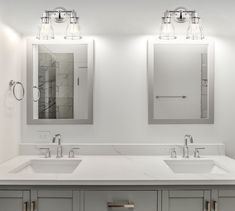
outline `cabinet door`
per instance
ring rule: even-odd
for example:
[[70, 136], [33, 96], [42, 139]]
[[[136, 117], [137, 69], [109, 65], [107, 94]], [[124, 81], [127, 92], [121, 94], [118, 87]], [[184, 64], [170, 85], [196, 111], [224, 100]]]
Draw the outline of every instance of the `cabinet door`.
[[29, 211], [29, 206], [30, 206], [29, 202], [30, 196], [29, 191], [13, 191], [4, 190], [0, 191], [0, 211]]
[[50, 190], [32, 190], [31, 193], [31, 211], [78, 211], [79, 199], [79, 193], [76, 191], [70, 191]]
[[234, 211], [235, 209], [235, 190], [214, 190], [212, 196], [212, 211]]
[[86, 191], [83, 196], [84, 206], [82, 210], [85, 211], [120, 211], [124, 210], [143, 211], [157, 211], [157, 191]]
[[176, 190], [178, 191], [172, 190], [174, 191], [162, 191], [162, 211], [210, 211], [211, 209], [210, 195], [211, 191], [195, 190]]

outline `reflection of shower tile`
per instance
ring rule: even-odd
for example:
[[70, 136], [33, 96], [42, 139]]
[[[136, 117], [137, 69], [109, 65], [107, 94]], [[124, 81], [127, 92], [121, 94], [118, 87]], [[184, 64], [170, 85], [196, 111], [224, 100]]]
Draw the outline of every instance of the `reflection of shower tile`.
[[72, 87], [68, 87], [67, 86], [63, 87], [60, 87], [58, 92], [57, 93], [57, 97], [73, 97], [73, 89], [70, 88]]
[[73, 98], [63, 97], [57, 97], [56, 102], [57, 105], [67, 106], [65, 105], [69, 106], [72, 106], [73, 104]]
[[55, 81], [56, 73], [55, 68], [49, 68], [49, 71], [47, 73], [47, 79], [53, 81]]
[[39, 53], [39, 63], [42, 65], [48, 66], [51, 65], [52, 61], [53, 61], [52, 56], [51, 54], [47, 53]]
[[207, 118], [207, 110], [208, 104], [207, 99], [207, 95], [202, 95], [201, 98], [202, 102], [201, 100], [201, 108], [202, 110], [201, 109], [202, 118]]
[[56, 56], [58, 65], [58, 69], [57, 72], [62, 73], [66, 73], [73, 72], [74, 70], [74, 55], [71, 53], [63, 53], [61, 54], [57, 53]]
[[68, 105], [64, 106], [58, 106], [57, 113], [57, 119], [73, 119], [73, 107], [71, 106], [67, 106]]
[[58, 69], [58, 73], [69, 73], [73, 74], [74, 70], [74, 63], [72, 62], [60, 62], [59, 68]]
[[72, 53], [55, 53], [56, 59], [57, 61], [68, 62], [73, 62], [74, 58], [74, 54]]
[[202, 72], [202, 79], [207, 79], [208, 75], [207, 77], [207, 67], [205, 70], [203, 67]]
[[203, 86], [202, 87], [202, 95], [207, 95], [207, 89], [208, 91], [207, 87]]
[[53, 97], [42, 97], [44, 98], [40, 98], [39, 103], [39, 117], [42, 119], [46, 118], [47, 119], [54, 119], [56, 118], [55, 105], [55, 98]]
[[57, 85], [61, 87], [62, 86], [69, 86], [73, 87], [73, 74], [57, 74], [56, 80], [57, 84]]
[[50, 98], [54, 96], [54, 104], [52, 108], [40, 113], [42, 114], [40, 115], [50, 118], [70, 119], [73, 118], [74, 88], [74, 55], [71, 53], [57, 53], [53, 54], [53, 58], [49, 53], [42, 53], [40, 60], [39, 82], [40, 86], [42, 99], [40, 99], [41, 107], [42, 109], [51, 106]]

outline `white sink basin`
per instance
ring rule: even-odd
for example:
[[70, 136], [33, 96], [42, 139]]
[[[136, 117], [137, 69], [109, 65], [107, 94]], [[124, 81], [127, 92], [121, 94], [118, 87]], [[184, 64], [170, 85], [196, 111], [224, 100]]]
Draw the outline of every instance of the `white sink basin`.
[[32, 173], [51, 174], [66, 174], [73, 173], [75, 170], [79, 165], [81, 161], [82, 160], [30, 160], [30, 161], [23, 164], [18, 167], [9, 173]]
[[168, 166], [174, 173], [189, 174], [224, 174], [228, 173], [226, 170], [219, 166], [212, 160], [165, 160], [165, 162]]

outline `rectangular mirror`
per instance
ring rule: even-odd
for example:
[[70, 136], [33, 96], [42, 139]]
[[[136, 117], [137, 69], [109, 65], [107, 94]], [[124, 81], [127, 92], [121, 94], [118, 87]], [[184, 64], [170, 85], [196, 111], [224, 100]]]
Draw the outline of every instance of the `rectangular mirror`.
[[188, 41], [180, 43], [175, 41], [163, 42], [150, 42], [148, 44], [148, 70], [149, 102], [149, 124], [212, 124], [214, 121], [214, 72], [213, 45], [208, 42], [192, 42]]
[[34, 42], [30, 42], [28, 45], [28, 61], [27, 84], [27, 91], [28, 95], [27, 102], [27, 120], [28, 124], [93, 124], [93, 78], [94, 74], [93, 49], [93, 41], [81, 41], [74, 43], [56, 43], [55, 41], [50, 43]]

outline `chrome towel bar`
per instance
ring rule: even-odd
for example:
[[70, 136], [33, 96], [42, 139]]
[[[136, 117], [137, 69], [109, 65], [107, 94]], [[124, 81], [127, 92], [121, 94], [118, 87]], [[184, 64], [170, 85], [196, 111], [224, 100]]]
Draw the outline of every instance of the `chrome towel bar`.
[[186, 96], [156, 96], [157, 99], [162, 98], [180, 98], [184, 99], [188, 97]]

